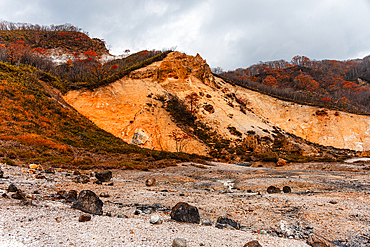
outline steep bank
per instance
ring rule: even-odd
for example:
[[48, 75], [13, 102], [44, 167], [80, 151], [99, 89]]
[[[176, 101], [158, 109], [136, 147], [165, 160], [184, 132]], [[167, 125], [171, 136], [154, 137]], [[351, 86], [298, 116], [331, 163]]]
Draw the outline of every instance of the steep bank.
[[[253, 135], [267, 140], [263, 145], [267, 147], [265, 152], [271, 149], [276, 138], [276, 126], [283, 131], [317, 144], [339, 148], [361, 151], [370, 149], [370, 140], [367, 132], [370, 126], [370, 117], [338, 112], [286, 102], [237, 86], [232, 85], [220, 79], [213, 76], [206, 62], [198, 55], [194, 57], [177, 52], [173, 52], [162, 61], [156, 62], [144, 68], [134, 71], [130, 75], [107, 86], [99, 88], [93, 91], [83, 90], [70, 91], [63, 97], [67, 102], [103, 129], [128, 142], [152, 149], [172, 151], [183, 151], [190, 153], [206, 154], [213, 148], [191, 134], [193, 130], [176, 123], [172, 116], [165, 110], [166, 104], [173, 96], [177, 97], [185, 103], [188, 110], [194, 113], [198, 121], [202, 123], [216, 133], [218, 138], [232, 141], [230, 146], [246, 146], [246, 150], [251, 149], [251, 145], [246, 143]], [[319, 149], [299, 144], [300, 153], [313, 156], [319, 155]], [[192, 137], [188, 139], [175, 140], [173, 133], [181, 133]], [[181, 150], [175, 145], [180, 143], [184, 145]], [[196, 100], [191, 100], [190, 96], [195, 94]]]

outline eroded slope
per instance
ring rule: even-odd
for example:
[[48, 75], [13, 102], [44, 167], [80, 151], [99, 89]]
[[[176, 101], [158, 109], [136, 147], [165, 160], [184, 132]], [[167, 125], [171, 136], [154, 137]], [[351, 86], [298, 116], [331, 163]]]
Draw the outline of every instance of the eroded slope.
[[[175, 122], [174, 118], [165, 110], [167, 102], [175, 96], [184, 101], [189, 111], [193, 112], [197, 120], [217, 133], [217, 138], [231, 141], [230, 146], [244, 146], [246, 151], [256, 151], [256, 143], [258, 138], [266, 138], [263, 144], [259, 143], [259, 151], [269, 152], [275, 144], [277, 131], [284, 135], [284, 131], [305, 139], [311, 142], [323, 145], [362, 151], [370, 149], [370, 141], [367, 132], [370, 126], [370, 117], [338, 112], [286, 102], [237, 86], [227, 83], [220, 79], [213, 76], [207, 63], [198, 55], [194, 57], [177, 52], [172, 52], [162, 61], [156, 62], [144, 68], [134, 71], [128, 76], [107, 86], [99, 88], [93, 91], [82, 90], [70, 91], [63, 98], [81, 113], [89, 118], [100, 127], [130, 143], [138, 144], [143, 147], [160, 150], [175, 151], [182, 151], [190, 153], [207, 154], [212, 149], [212, 145], [207, 145], [193, 134], [194, 130]], [[296, 151], [301, 154], [315, 156], [319, 155], [319, 151], [315, 148], [301, 143]], [[173, 133], [186, 135], [189, 139], [175, 139]], [[196, 100], [192, 102], [188, 97], [196, 92]]]

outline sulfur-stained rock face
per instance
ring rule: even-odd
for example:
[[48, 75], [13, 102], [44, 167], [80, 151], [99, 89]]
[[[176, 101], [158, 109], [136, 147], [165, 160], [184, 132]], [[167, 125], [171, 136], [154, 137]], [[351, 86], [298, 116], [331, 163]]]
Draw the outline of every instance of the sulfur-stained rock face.
[[206, 61], [201, 58], [199, 54], [194, 57], [178, 52], [173, 52], [161, 63], [157, 71], [157, 75], [154, 79], [161, 83], [170, 78], [177, 80], [180, 82], [184, 82], [191, 77], [196, 78], [204, 83], [204, 84], [209, 85], [214, 81], [210, 68]]
[[[165, 109], [166, 101], [175, 96], [182, 100], [188, 99], [190, 95], [196, 95], [196, 102], [192, 107], [188, 101], [186, 106], [189, 111], [194, 107], [197, 118], [205, 126], [218, 134], [219, 138], [230, 139], [233, 146], [241, 145], [245, 152], [270, 153], [272, 147], [278, 147], [293, 154], [313, 156], [318, 154], [316, 148], [306, 144], [284, 139], [280, 140], [275, 134], [275, 126], [284, 132], [290, 133], [314, 143], [339, 148], [346, 148], [354, 150], [370, 150], [370, 117], [338, 112], [290, 103], [237, 86], [232, 85], [214, 76], [206, 62], [199, 55], [191, 56], [178, 52], [172, 52], [163, 60], [132, 72], [127, 76], [107, 86], [91, 91], [76, 90], [68, 92], [64, 97], [65, 101], [100, 127], [129, 143], [152, 149], [176, 152], [179, 146], [178, 140], [175, 139], [173, 133], [188, 135], [190, 130], [175, 123], [173, 118]], [[184, 141], [181, 151], [205, 155], [211, 150], [196, 137], [192, 136]]]

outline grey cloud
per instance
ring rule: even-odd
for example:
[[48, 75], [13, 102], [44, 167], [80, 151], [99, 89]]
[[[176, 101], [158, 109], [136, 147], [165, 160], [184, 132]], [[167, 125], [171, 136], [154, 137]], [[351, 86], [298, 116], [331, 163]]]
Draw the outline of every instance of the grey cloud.
[[235, 0], [231, 1], [209, 0], [174, 1], [170, 0], [144, 0], [140, 1], [98, 0], [83, 1], [79, 0], [52, 1], [48, 0], [30, 1], [24, 0], [0, 1], [0, 15], [2, 19], [15, 22], [28, 22], [46, 25], [68, 23], [78, 26], [89, 32], [91, 36], [104, 39], [111, 47], [113, 53], [118, 54], [127, 49], [134, 51], [145, 49], [159, 49], [177, 46], [178, 50], [194, 55], [198, 52], [213, 67], [220, 66], [227, 70], [249, 66], [260, 61], [268, 61], [278, 59], [290, 60], [293, 56], [298, 54], [307, 56], [313, 59], [348, 59], [370, 54], [369, 33], [367, 25], [370, 21], [369, 1], [363, 0], [348, 1], [344, 0], [287, 0], [283, 1], [269, 0]]

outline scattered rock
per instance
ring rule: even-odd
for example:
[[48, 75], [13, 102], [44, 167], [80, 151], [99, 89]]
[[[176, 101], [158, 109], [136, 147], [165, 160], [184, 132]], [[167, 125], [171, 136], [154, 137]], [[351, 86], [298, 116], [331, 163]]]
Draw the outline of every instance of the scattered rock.
[[333, 246], [329, 241], [322, 237], [316, 234], [312, 233], [313, 234], [310, 234], [307, 240], [307, 243], [313, 247], [326, 247]]
[[57, 193], [62, 199], [66, 199], [68, 197], [68, 193], [64, 190], [58, 190]]
[[95, 184], [102, 185], [102, 182], [99, 180], [97, 180], [92, 183]]
[[82, 214], [79, 216], [79, 220], [77, 221], [82, 222], [86, 222], [91, 220], [91, 215], [86, 214]]
[[25, 201], [27, 200], [24, 194], [21, 190], [16, 190], [18, 191], [10, 196], [14, 199]]
[[331, 201], [333, 200], [329, 201], [329, 203], [334, 204], [338, 204], [338, 202], [336, 201]]
[[186, 247], [186, 240], [182, 238], [176, 238], [173, 240], [172, 247]]
[[103, 193], [99, 193], [101, 194], [98, 196], [102, 197], [106, 198], [111, 196], [106, 192], [101, 192]]
[[150, 178], [145, 181], [146, 186], [154, 186], [156, 182], [156, 179], [152, 178]]
[[297, 234], [296, 228], [295, 226], [290, 224], [289, 222], [282, 220], [278, 226], [279, 230], [280, 228], [280, 233], [284, 234], [285, 237], [289, 237], [293, 236]]
[[4, 172], [0, 169], [0, 178], [4, 178], [3, 177]]
[[17, 192], [18, 190], [18, 188], [12, 183], [8, 186], [7, 191], [10, 192]]
[[51, 174], [55, 174], [55, 170], [52, 168], [48, 168], [44, 170], [44, 173]]
[[108, 186], [113, 186], [114, 184], [115, 183], [111, 182], [106, 185]]
[[131, 143], [133, 144], [140, 145], [144, 144], [149, 140], [149, 136], [148, 135], [144, 130], [139, 129], [137, 130], [136, 130], [132, 138]]
[[280, 189], [274, 186], [270, 186], [267, 188], [267, 192], [270, 194], [275, 193], [279, 193], [282, 191]]
[[291, 188], [288, 186], [284, 186], [283, 188], [283, 192], [286, 193], [291, 193]]
[[57, 223], [60, 223], [61, 221], [61, 217], [56, 217], [55, 219]]
[[109, 217], [113, 216], [112, 215], [111, 212], [107, 212], [105, 215]]
[[10, 197], [5, 193], [4, 192], [1, 196], [4, 198], [6, 198], [6, 199]]
[[90, 178], [86, 176], [82, 175], [83, 176], [78, 176], [72, 179], [73, 182], [78, 183], [82, 183], [84, 184], [89, 182], [90, 180]]
[[222, 225], [223, 226], [222, 228], [228, 227], [226, 226], [228, 225], [236, 229], [240, 229], [240, 224], [235, 221], [232, 219], [225, 217], [219, 217], [217, 220], [216, 224]]
[[245, 244], [243, 247], [262, 247], [257, 240], [253, 240], [255, 241], [251, 241]]
[[283, 166], [287, 165], [287, 161], [281, 158], [279, 158], [276, 164], [278, 166]]
[[84, 212], [93, 214], [102, 215], [103, 213], [102, 209], [103, 205], [103, 203], [100, 199], [93, 191], [89, 190], [85, 190], [81, 191], [76, 202], [72, 204], [72, 208], [78, 209]]
[[128, 216], [122, 214], [118, 214], [117, 217], [118, 218], [128, 218]]
[[205, 221], [202, 221], [201, 225], [208, 226], [212, 226], [213, 225], [212, 221], [208, 220], [203, 220]]
[[200, 218], [198, 210], [195, 206], [192, 206], [187, 203], [183, 202], [179, 202], [172, 208], [171, 215], [171, 219], [173, 219], [177, 221], [191, 223], [200, 223]]
[[35, 176], [36, 179], [45, 179], [47, 178], [43, 175], [37, 174]]
[[69, 202], [73, 202], [77, 200], [77, 191], [75, 190], [70, 190], [67, 194], [66, 201]]
[[152, 214], [150, 218], [150, 223], [153, 224], [161, 224], [163, 221], [160, 216], [159, 214]]
[[72, 174], [75, 175], [80, 176], [82, 174], [77, 170], [75, 170], [75, 172], [74, 170]]

